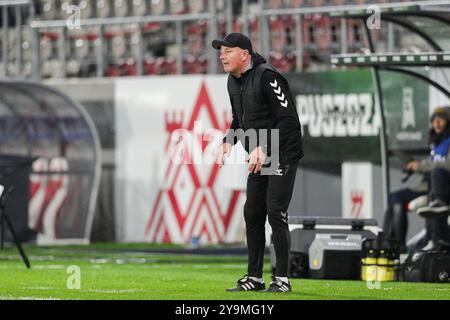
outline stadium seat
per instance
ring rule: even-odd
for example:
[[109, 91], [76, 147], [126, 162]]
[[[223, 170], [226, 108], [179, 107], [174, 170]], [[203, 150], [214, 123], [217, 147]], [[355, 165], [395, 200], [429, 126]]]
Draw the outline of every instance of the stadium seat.
[[188, 9], [185, 4], [184, 0], [169, 0], [169, 10], [170, 14], [175, 14], [173, 15], [180, 14], [186, 14], [188, 11]]
[[271, 9], [279, 9], [284, 7], [284, 3], [283, 0], [268, 0], [270, 1], [266, 1], [266, 7], [270, 8]]
[[228, 1], [226, 0], [216, 0], [215, 3], [216, 9], [218, 13], [222, 13], [225, 12], [226, 8], [226, 3], [228, 3]]
[[109, 0], [97, 0], [96, 3], [96, 17], [101, 18], [105, 18], [110, 16], [111, 12], [111, 6]]
[[7, 75], [10, 76], [14, 77], [19, 75], [19, 69], [15, 61], [11, 61], [7, 63]]
[[200, 13], [205, 11], [205, 1], [203, 0], [188, 0], [188, 11], [192, 13]]
[[205, 55], [201, 55], [196, 57], [193, 55], [188, 55], [184, 57], [183, 58], [183, 73], [190, 74], [203, 74], [207, 73], [208, 61], [207, 56]]
[[350, 52], [356, 52], [361, 49], [364, 45], [363, 44], [363, 26], [362, 26], [360, 21], [352, 19], [350, 21], [349, 19], [348, 30], [348, 47]]
[[147, 1], [145, 0], [132, 0], [132, 14], [135, 16], [143, 16], [147, 14]]
[[147, 57], [144, 59], [143, 66], [143, 73], [146, 75], [156, 75], [160, 73], [159, 65], [156, 62], [156, 58], [152, 57]]
[[272, 50], [277, 52], [281, 52], [284, 51], [288, 44], [287, 41], [286, 24], [285, 26], [284, 20], [278, 17], [271, 17], [269, 21], [270, 39], [270, 45]]
[[171, 75], [176, 74], [177, 74], [176, 61], [177, 60], [173, 57], [161, 57], [157, 59], [157, 63], [160, 63], [161, 67], [160, 66], [161, 74]]
[[304, 0], [288, 0], [287, 2], [287, 6], [291, 8], [299, 8], [306, 4], [305, 2], [307, 1]]
[[314, 7], [320, 7], [325, 5], [325, 1], [323, 0], [311, 0], [311, 6]]
[[127, 58], [119, 65], [120, 73], [121, 76], [136, 76], [137, 74], [137, 68], [136, 61], [132, 58]]
[[293, 51], [287, 51], [284, 53], [277, 51], [271, 51], [269, 55], [269, 60], [270, 64], [271, 64], [281, 72], [285, 72], [283, 73], [294, 71], [295, 67], [296, 59], [296, 57]]
[[204, 20], [200, 20], [198, 21], [185, 23], [184, 26], [184, 32], [186, 37], [192, 35], [199, 36], [201, 37], [207, 34], [207, 22]]
[[331, 3], [332, 6], [344, 5], [348, 3], [347, 2], [346, 0], [332, 0]]
[[260, 26], [259, 19], [254, 15], [249, 15], [249, 24], [250, 38], [252, 42], [253, 50], [257, 51], [258, 53], [260, 50]]
[[124, 35], [121, 33], [117, 32], [110, 38], [111, 44], [111, 52], [113, 59], [119, 59], [123, 57], [126, 51], [126, 45]]
[[78, 32], [70, 34], [69, 38], [72, 43], [72, 49], [73, 51], [69, 53], [79, 61], [82, 62], [82, 60], [86, 58], [88, 54], [88, 46], [87, 41], [83, 33], [81, 32]]
[[30, 71], [30, 75], [31, 73], [31, 31], [29, 27], [26, 27], [22, 29], [21, 49], [22, 51], [22, 75], [28, 75], [27, 71]]
[[200, 73], [205, 73], [207, 69], [206, 57], [205, 39], [207, 30], [206, 29], [207, 26], [206, 21], [198, 21], [188, 24], [184, 30], [185, 34], [185, 39], [187, 39], [185, 44], [186, 52], [183, 58], [183, 73], [193, 74]]
[[129, 7], [128, 9], [128, 4], [126, 0], [114, 0], [114, 15], [117, 17], [123, 17], [128, 15]]
[[105, 76], [111, 77], [112, 76], [120, 76], [119, 62], [122, 58], [125, 51], [125, 43], [123, 38], [123, 34], [121, 30], [117, 28], [109, 28], [105, 30], [103, 35], [105, 43], [105, 49], [106, 53], [105, 62], [106, 66], [105, 71]]
[[95, 42], [98, 38], [97, 30], [93, 29], [93, 30], [86, 29], [81, 31], [77, 30], [71, 31], [68, 35], [69, 50], [67, 54], [67, 77], [88, 77], [96, 75], [97, 67], [97, 61], [96, 63], [98, 48]]
[[22, 42], [21, 46], [22, 52], [22, 57], [23, 61], [31, 61], [31, 42], [28, 40], [23, 39]]
[[315, 36], [316, 34], [315, 42], [320, 53], [322, 54], [329, 53], [330, 44], [331, 40], [330, 33], [330, 22], [329, 17], [321, 14], [316, 14], [312, 16], [315, 28]]
[[139, 34], [140, 30], [135, 30], [137, 31], [131, 32], [128, 35], [128, 45], [129, 47], [128, 52], [130, 56], [137, 60], [140, 54], [141, 46]]
[[59, 19], [65, 19], [69, 17], [74, 12], [69, 9], [71, 5], [77, 5], [71, 0], [63, 0], [60, 2], [60, 6], [61, 7], [57, 8], [57, 12], [56, 14]]
[[120, 76], [120, 67], [117, 65], [108, 65], [105, 71], [105, 76], [108, 77], [116, 77]]
[[241, 16], [237, 17], [234, 17], [233, 20], [233, 32], [243, 32], [243, 20]]
[[16, 43], [17, 39], [16, 38], [16, 34], [15, 29], [10, 29], [6, 31], [3, 31], [8, 33], [8, 57], [7, 55], [9, 61], [15, 60], [16, 52]]
[[226, 35], [227, 21], [225, 16], [222, 15], [218, 17], [218, 28], [217, 33], [218, 31], [218, 37], [220, 38], [224, 38]]
[[332, 18], [330, 20], [330, 49], [331, 53], [335, 54], [341, 52], [341, 47], [340, 43], [341, 35], [341, 26], [340, 19]]
[[163, 41], [164, 36], [163, 35], [164, 29], [163, 24], [152, 22], [153, 23], [148, 23], [143, 26], [143, 36], [142, 34], [144, 51], [151, 56], [160, 56], [166, 54], [166, 45]]
[[41, 6], [42, 18], [45, 20], [52, 20], [56, 19], [56, 1], [54, 0], [44, 0], [41, 2]]
[[52, 58], [56, 55], [56, 42], [58, 39], [58, 32], [44, 31], [40, 33], [40, 53], [41, 61], [43, 61]]
[[32, 66], [31, 61], [24, 61], [22, 65], [21, 75], [26, 78], [27, 78], [31, 77], [32, 73]]
[[150, 7], [151, 5], [151, 14], [154, 15], [159, 15], [166, 14], [167, 10], [166, 9], [165, 1], [163, 0], [150, 0], [151, 2]]
[[147, 22], [143, 27], [143, 32], [157, 32], [161, 30], [161, 24], [157, 22]]
[[67, 64], [66, 67], [67, 68], [66, 73], [67, 77], [79, 77], [80, 73], [80, 69], [81, 69], [79, 60], [74, 59], [69, 59], [66, 64]]
[[61, 73], [61, 62], [57, 59], [50, 59], [42, 62], [41, 71], [41, 77], [44, 78], [55, 78], [60, 77]]
[[92, 0], [82, 0], [79, 2], [80, 12], [80, 17], [83, 19], [92, 18], [94, 13], [94, 3], [96, 3]]

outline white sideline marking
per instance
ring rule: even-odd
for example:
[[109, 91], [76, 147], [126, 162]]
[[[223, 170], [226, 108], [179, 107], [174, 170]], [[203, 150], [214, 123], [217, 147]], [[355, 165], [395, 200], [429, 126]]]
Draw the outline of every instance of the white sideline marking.
[[232, 264], [228, 265], [222, 266], [222, 268], [227, 269], [240, 269], [244, 266], [241, 264], [237, 264], [235, 265]]
[[82, 290], [82, 292], [86, 292], [101, 293], [117, 294], [124, 293], [133, 293], [140, 292], [144, 292], [147, 290], [134, 288], [134, 289], [115, 290], [115, 289], [110, 290], [92, 289]]
[[63, 299], [52, 297], [41, 297], [25, 296], [21, 296], [17, 297], [13, 296], [0, 296], [0, 300], [61, 300]]
[[37, 286], [23, 286], [22, 289], [31, 290], [53, 290], [57, 288], [53, 287]]
[[37, 266], [32, 266], [32, 269], [64, 269], [67, 267], [63, 265], [35, 265]]

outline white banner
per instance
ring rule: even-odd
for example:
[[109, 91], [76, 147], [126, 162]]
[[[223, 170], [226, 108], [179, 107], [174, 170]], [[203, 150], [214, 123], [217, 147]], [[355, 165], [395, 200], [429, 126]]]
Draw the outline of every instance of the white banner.
[[[116, 204], [118, 236], [120, 241], [141, 241], [179, 243], [188, 243], [194, 239], [202, 243], [234, 242], [243, 240], [243, 224], [242, 209], [245, 201], [246, 169], [245, 165], [228, 165], [219, 170], [218, 166], [213, 164], [212, 157], [220, 141], [208, 140], [211, 136], [222, 137], [231, 122], [231, 110], [226, 85], [226, 76], [165, 76], [145, 78], [118, 79], [116, 85]], [[234, 152], [241, 160], [245, 155], [240, 146]], [[177, 157], [181, 149], [183, 158]]]
[[342, 213], [344, 218], [357, 218], [366, 219], [373, 218], [374, 214], [373, 210], [374, 204], [374, 166], [370, 163], [362, 163], [344, 162], [342, 165]]

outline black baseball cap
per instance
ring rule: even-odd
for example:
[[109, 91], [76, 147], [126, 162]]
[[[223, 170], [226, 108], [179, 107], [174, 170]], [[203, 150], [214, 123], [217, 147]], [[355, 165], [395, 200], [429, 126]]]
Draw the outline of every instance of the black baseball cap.
[[241, 33], [230, 33], [222, 40], [213, 40], [212, 43], [212, 47], [215, 49], [220, 50], [221, 46], [232, 47], [238, 47], [242, 49], [248, 50], [251, 55], [253, 52], [252, 45], [250, 40], [248, 37]]

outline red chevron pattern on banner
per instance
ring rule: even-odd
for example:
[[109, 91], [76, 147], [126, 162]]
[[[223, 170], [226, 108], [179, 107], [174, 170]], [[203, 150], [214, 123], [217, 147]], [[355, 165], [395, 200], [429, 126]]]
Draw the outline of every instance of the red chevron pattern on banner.
[[[145, 236], [148, 241], [169, 243], [176, 242], [189, 243], [193, 237], [198, 237], [202, 243], [217, 243], [224, 242], [229, 231], [230, 223], [234, 215], [241, 214], [240, 203], [244, 195], [242, 190], [229, 190], [225, 201], [220, 201], [215, 186], [219, 173], [219, 168], [217, 164], [207, 165], [203, 163], [198, 164], [194, 161], [187, 161], [179, 164], [168, 160], [164, 182], [153, 204], [150, 216], [146, 227]], [[225, 132], [230, 124], [229, 116], [225, 115], [222, 125], [217, 116], [207, 90], [206, 83], [202, 82], [199, 93], [189, 118], [185, 122], [185, 114], [181, 112], [166, 112], [165, 117], [167, 138], [164, 151], [168, 157], [179, 148], [183, 148], [183, 154], [184, 160], [192, 160], [193, 156], [188, 150], [192, 150], [186, 143], [196, 144], [203, 155], [209, 143], [203, 134], [195, 136], [194, 125], [196, 121], [201, 121], [204, 128], [211, 128]], [[171, 138], [174, 131], [180, 129], [185, 129], [193, 136], [189, 143], [184, 140], [179, 143], [173, 142]]]

